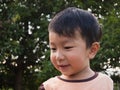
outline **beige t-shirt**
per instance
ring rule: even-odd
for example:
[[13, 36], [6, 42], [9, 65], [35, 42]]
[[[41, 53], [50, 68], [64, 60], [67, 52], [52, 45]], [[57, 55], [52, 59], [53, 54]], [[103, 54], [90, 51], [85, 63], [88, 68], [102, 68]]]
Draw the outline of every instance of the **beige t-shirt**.
[[56, 76], [56, 77], [50, 79], [43, 83], [45, 90], [113, 90], [113, 82], [111, 78], [104, 74], [100, 73], [96, 73], [94, 76], [87, 79], [81, 80], [66, 80]]

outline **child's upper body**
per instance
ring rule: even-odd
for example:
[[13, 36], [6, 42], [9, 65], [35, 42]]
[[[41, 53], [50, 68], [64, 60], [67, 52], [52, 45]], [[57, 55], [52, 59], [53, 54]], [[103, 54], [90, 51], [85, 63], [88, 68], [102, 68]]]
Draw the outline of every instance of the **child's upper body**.
[[55, 16], [51, 21], [48, 28], [49, 32], [49, 40], [50, 48], [51, 52], [50, 57], [52, 63], [57, 70], [61, 72], [61, 74], [58, 78], [57, 76], [48, 80], [42, 84], [42, 86], [38, 89], [41, 90], [113, 90], [113, 83], [111, 79], [107, 76], [103, 74], [99, 73], [95, 73], [90, 67], [90, 60], [94, 58], [96, 54], [100, 47], [99, 43], [101, 36], [101, 29], [98, 22], [94, 16], [90, 13], [84, 10], [79, 9], [74, 7], [70, 7], [62, 11]]
[[39, 88], [39, 90], [113, 90], [112, 80], [106, 75], [100, 73], [96, 73], [95, 75], [87, 79], [79, 80], [70, 80], [64, 79], [58, 76], [55, 77], [50, 79], [43, 83], [44, 84], [44, 88], [42, 87]]

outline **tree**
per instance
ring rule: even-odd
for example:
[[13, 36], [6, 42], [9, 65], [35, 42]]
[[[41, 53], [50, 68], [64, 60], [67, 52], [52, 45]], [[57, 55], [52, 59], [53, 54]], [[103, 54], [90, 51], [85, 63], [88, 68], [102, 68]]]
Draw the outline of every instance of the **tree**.
[[[51, 65], [49, 61], [49, 55], [48, 36], [47, 27], [49, 22], [54, 15], [61, 10], [62, 10], [67, 7], [71, 6], [75, 6], [84, 9], [89, 10], [95, 14], [103, 25], [103, 36], [101, 44], [102, 47], [99, 53], [96, 58], [92, 61], [92, 65], [93, 69], [97, 70], [101, 70], [105, 69], [109, 66], [114, 67], [119, 66], [120, 59], [119, 54], [120, 56], [120, 52], [118, 51], [120, 47], [119, 42], [119, 36], [120, 32], [119, 28], [120, 14], [120, 4], [119, 0], [113, 1], [115, 0], [106, 1], [108, 0], [80, 0], [82, 1], [76, 0], [54, 0], [50, 2], [49, 0], [1, 0], [0, 3], [0, 57], [0, 87], [1, 89], [6, 88], [14, 88], [14, 90], [35, 90], [38, 88], [36, 84], [40, 83], [48, 78], [47, 74], [52, 73], [50, 77], [53, 76], [59, 72], [53, 71], [55, 70]], [[53, 69], [51, 69], [45, 68], [49, 67]], [[109, 61], [110, 59], [110, 63], [106, 64]], [[104, 69], [103, 67], [107, 66], [106, 65], [108, 66]], [[39, 74], [35, 71], [38, 70]], [[43, 79], [43, 75], [45, 75], [44, 77]]]
[[[23, 90], [27, 83], [29, 83], [30, 80], [32, 80], [30, 76], [32, 76], [35, 72], [35, 68], [39, 69], [38, 65], [40, 65], [42, 60], [42, 57], [45, 53], [48, 44], [46, 43], [47, 37], [46, 38], [47, 30], [48, 17], [43, 13], [47, 14], [49, 12], [47, 11], [41, 11], [41, 8], [48, 8], [46, 7], [40, 7], [36, 4], [41, 4], [41, 1], [35, 2], [32, 1], [32, 3], [29, 1], [1, 1], [1, 10], [0, 17], [2, 24], [2, 28], [0, 31], [0, 40], [1, 38], [0, 45], [0, 67], [0, 72], [2, 77], [0, 77], [2, 79], [1, 83], [2, 83], [1, 89], [2, 88], [14, 87], [14, 90]], [[25, 76], [29, 81], [25, 81], [25, 77], [24, 79]]]

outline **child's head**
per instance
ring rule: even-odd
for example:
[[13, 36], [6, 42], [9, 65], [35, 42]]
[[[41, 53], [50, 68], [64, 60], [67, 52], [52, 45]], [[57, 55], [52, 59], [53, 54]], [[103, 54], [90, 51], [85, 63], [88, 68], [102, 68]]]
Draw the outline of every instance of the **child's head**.
[[89, 12], [84, 10], [79, 9], [74, 7], [69, 7], [71, 8], [68, 8], [62, 11], [55, 16], [51, 21], [48, 28], [49, 31], [53, 31], [54, 32], [61, 36], [72, 37], [76, 36], [75, 35], [76, 30], [78, 32], [79, 32], [82, 37], [85, 41], [86, 42], [86, 46], [87, 48], [91, 47], [92, 43], [96, 42], [100, 42], [99, 41], [101, 37], [101, 29], [99, 24], [95, 17]]
[[94, 16], [90, 13], [86, 11], [77, 8], [71, 7], [73, 8], [68, 8], [57, 14], [51, 21], [48, 28], [49, 32], [49, 39], [51, 54], [50, 52], [50, 57], [51, 61], [55, 68], [61, 72], [63, 74], [61, 75], [72, 76], [70, 75], [77, 77], [75, 76], [80, 76], [78, 75], [86, 73], [91, 73], [90, 64], [89, 66], [89, 61], [94, 58], [99, 48], [99, 41], [101, 36], [101, 32], [100, 27], [97, 21]]

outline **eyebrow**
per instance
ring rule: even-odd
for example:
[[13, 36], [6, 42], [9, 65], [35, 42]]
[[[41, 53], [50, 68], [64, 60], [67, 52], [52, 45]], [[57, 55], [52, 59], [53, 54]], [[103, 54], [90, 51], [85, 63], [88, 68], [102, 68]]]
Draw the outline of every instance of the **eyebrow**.
[[[62, 41], [62, 44], [65, 44], [70, 42], [74, 40], [73, 39], [70, 39]], [[54, 42], [50, 42], [49, 45], [55, 45], [55, 43]]]

